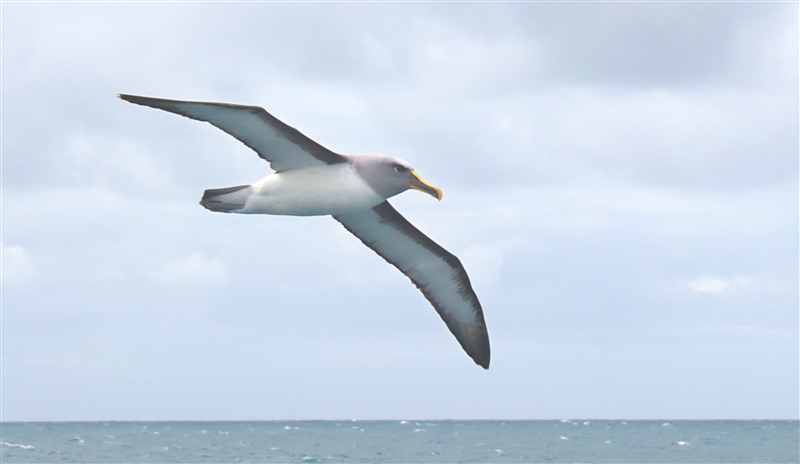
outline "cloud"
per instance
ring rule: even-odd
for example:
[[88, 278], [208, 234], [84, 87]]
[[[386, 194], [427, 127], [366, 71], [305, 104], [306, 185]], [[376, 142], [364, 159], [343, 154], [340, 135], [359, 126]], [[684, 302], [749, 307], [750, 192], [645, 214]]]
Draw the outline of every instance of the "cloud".
[[139, 147], [137, 143], [123, 140], [111, 140], [110, 137], [94, 133], [79, 132], [70, 135], [66, 144], [66, 155], [62, 157], [64, 165], [61, 171], [70, 173], [75, 182], [80, 185], [105, 184], [119, 185], [124, 184], [132, 186], [139, 191], [160, 188], [170, 182], [170, 174], [152, 160], [144, 150]]
[[29, 283], [34, 275], [36, 270], [36, 266], [21, 246], [7, 246], [0, 244], [0, 248], [2, 248], [2, 283], [6, 285], [24, 285]]
[[[797, 344], [769, 342], [771, 333], [797, 333], [797, 171], [797, 4], [624, 4], [170, 3], [12, 3], [4, 6], [3, 242], [3, 279], [34, 282], [37, 292], [8, 291], [5, 367], [10, 420], [117, 418], [299, 418], [428, 416], [530, 418], [560, 416], [796, 417]], [[330, 218], [291, 218], [212, 214], [196, 204], [203, 189], [254, 182], [270, 168], [243, 144], [210, 125], [118, 100], [118, 92], [258, 105], [328, 148], [341, 153], [384, 153], [404, 158], [446, 193], [442, 203], [410, 192], [390, 200], [410, 222], [461, 259], [485, 308], [497, 362], [488, 376], [478, 373], [410, 282]], [[579, 383], [594, 355], [599, 373], [623, 383], [645, 367], [653, 384], [681, 384], [684, 402], [652, 401], [652, 389], [600, 383], [579, 407], [564, 396], [543, 411], [534, 399]], [[640, 336], [644, 332], [730, 326], [731, 335], [689, 344]], [[203, 374], [221, 367], [245, 388], [223, 403]], [[355, 363], [343, 371], [328, 359], [339, 353], [371, 353], [381, 364]], [[277, 410], [260, 399], [296, 396], [296, 373], [305, 374], [304, 400]], [[155, 308], [199, 307], [209, 308], [187, 323]], [[629, 403], [613, 410], [590, 398], [612, 397], [622, 387]], [[53, 370], [63, 353], [95, 370]], [[180, 402], [141, 393], [144, 385], [180, 392]], [[432, 380], [411, 397], [402, 379], [411, 375]], [[738, 328], [764, 328], [764, 337], [738, 337]], [[375, 381], [368, 389], [352, 390], [353, 376]], [[216, 339], [214, 359], [194, 356]], [[769, 398], [775, 405], [753, 410], [753, 397]], [[415, 353], [413, 366], [385, 354]], [[601, 348], [592, 337], [602, 332], [615, 341]], [[724, 404], [713, 401], [731, 388], [741, 388]], [[322, 384], [342, 393], [332, 405]], [[286, 350], [305, 332], [304, 350]], [[743, 359], [743, 343], [759, 348]], [[66, 398], [92, 398], [78, 407]], [[113, 311], [122, 301], [136, 311]]]
[[720, 294], [731, 287], [731, 281], [719, 277], [703, 276], [687, 281], [686, 286], [692, 291], [698, 293]]
[[719, 295], [724, 293], [752, 291], [761, 288], [765, 288], [768, 283], [763, 276], [752, 276], [738, 275], [730, 278], [726, 278], [709, 275], [703, 275], [684, 282], [683, 287], [695, 293], [702, 293], [715, 295]]
[[176, 260], [168, 263], [157, 273], [157, 278], [160, 282], [183, 286], [211, 286], [218, 287], [227, 286], [228, 282], [225, 265], [222, 261], [209, 259], [198, 253], [195, 253], [185, 258]]

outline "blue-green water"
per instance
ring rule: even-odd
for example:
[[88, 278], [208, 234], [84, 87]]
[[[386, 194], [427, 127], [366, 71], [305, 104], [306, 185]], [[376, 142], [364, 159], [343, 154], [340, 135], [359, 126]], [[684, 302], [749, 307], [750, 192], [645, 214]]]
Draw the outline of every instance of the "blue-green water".
[[403, 462], [705, 462], [798, 462], [800, 458], [800, 433], [798, 421], [623, 421], [617, 420], [567, 421], [263, 421], [241, 422], [2, 422], [2, 462]]

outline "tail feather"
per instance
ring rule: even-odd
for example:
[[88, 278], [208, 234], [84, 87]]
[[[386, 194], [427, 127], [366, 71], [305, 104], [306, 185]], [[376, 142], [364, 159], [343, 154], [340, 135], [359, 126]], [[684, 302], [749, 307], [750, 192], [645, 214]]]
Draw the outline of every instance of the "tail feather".
[[232, 212], [244, 208], [247, 199], [254, 189], [249, 185], [241, 185], [232, 187], [216, 189], [211, 189], [205, 190], [200, 202], [202, 206], [209, 210], [217, 212]]

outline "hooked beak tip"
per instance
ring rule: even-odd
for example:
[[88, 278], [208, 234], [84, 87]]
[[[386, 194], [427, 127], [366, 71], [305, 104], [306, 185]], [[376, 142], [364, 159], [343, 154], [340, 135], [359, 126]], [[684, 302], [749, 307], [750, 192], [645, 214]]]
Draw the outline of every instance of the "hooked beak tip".
[[409, 187], [420, 191], [428, 194], [436, 198], [441, 201], [442, 197], [442, 193], [439, 188], [422, 180], [419, 176], [415, 171], [411, 171], [411, 175], [408, 182]]

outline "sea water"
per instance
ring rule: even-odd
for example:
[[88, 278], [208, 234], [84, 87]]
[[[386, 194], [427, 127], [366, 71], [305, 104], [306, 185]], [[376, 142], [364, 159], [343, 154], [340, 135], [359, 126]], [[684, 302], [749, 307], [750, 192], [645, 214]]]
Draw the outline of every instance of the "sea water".
[[800, 458], [800, 433], [798, 421], [632, 421], [610, 420], [496, 421], [395, 421], [283, 421], [193, 422], [3, 422], [0, 436], [2, 463], [25, 462], [330, 462], [498, 462], [622, 462], [679, 463], [798, 462]]

